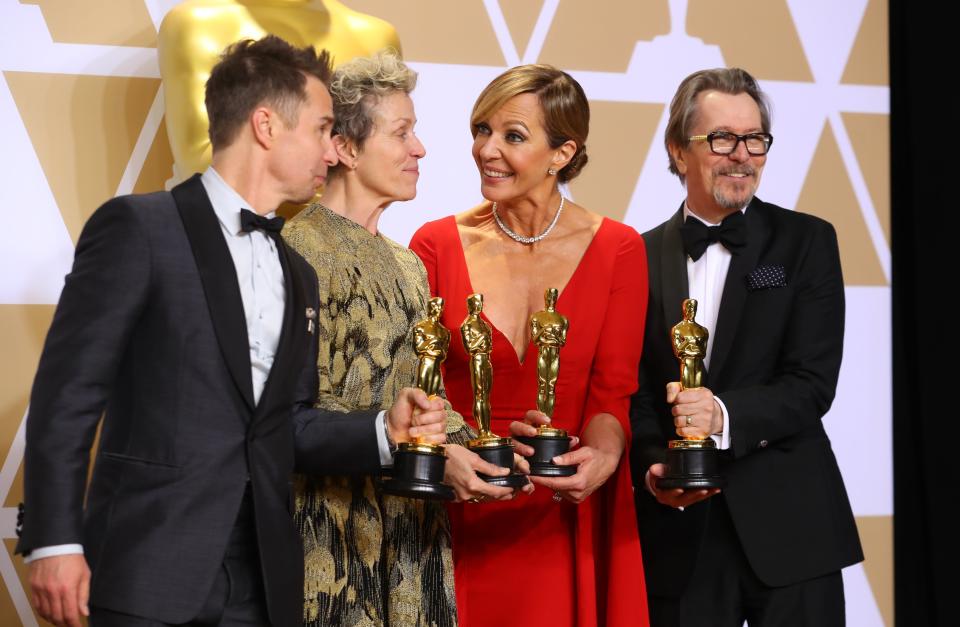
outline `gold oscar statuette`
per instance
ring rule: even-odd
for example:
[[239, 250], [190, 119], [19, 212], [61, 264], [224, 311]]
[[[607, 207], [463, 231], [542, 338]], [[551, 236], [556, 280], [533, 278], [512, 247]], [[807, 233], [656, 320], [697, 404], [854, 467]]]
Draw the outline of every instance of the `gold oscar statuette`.
[[[468, 442], [468, 448], [487, 461], [499, 466], [514, 469], [514, 447], [511, 439], [498, 436], [491, 431], [490, 395], [493, 379], [493, 373], [490, 356], [492, 349], [492, 329], [481, 317], [484, 297], [480, 294], [472, 294], [467, 297], [468, 314], [461, 326], [461, 337], [465, 351], [470, 357], [470, 376], [473, 395], [473, 415], [478, 427], [478, 437]], [[492, 477], [481, 473], [477, 473], [480, 478], [494, 485], [512, 487], [521, 487], [527, 483], [527, 478], [523, 475], [515, 472], [503, 477]]]
[[[437, 500], [452, 500], [454, 496], [453, 488], [442, 483], [446, 458], [443, 446], [429, 443], [419, 438], [412, 442], [400, 443], [394, 457], [393, 475], [383, 483], [383, 491], [394, 495]], [[428, 302], [428, 317], [414, 325], [413, 331], [415, 351], [418, 357], [416, 377], [416, 385], [432, 399], [437, 398], [441, 388], [441, 365], [447, 356], [451, 337], [450, 331], [441, 324], [440, 319], [444, 305], [443, 298], [435, 297]]]
[[[723, 487], [725, 482], [718, 472], [718, 457], [715, 441], [709, 437], [694, 437], [684, 436], [683, 439], [669, 441], [666, 456], [667, 474], [656, 482], [658, 489], [706, 489]], [[706, 353], [709, 331], [695, 321], [697, 301], [693, 299], [684, 299], [682, 306], [683, 319], [671, 328], [671, 341], [674, 353], [680, 363], [680, 383], [683, 390], [702, 387], [704, 368], [703, 360]]]
[[[552, 418], [556, 399], [556, 384], [559, 376], [560, 360], [560, 349], [565, 345], [569, 326], [569, 320], [555, 310], [559, 291], [555, 288], [547, 288], [544, 295], [545, 309], [532, 314], [528, 320], [532, 339], [538, 350], [537, 361], [538, 386], [537, 401], [538, 410]], [[530, 474], [538, 476], [570, 476], [576, 473], [577, 467], [573, 465], [560, 466], [554, 463], [552, 459], [567, 452], [570, 446], [571, 439], [565, 430], [546, 425], [539, 425], [537, 436], [521, 437], [516, 439], [534, 448], [534, 454], [527, 458], [530, 464]]]

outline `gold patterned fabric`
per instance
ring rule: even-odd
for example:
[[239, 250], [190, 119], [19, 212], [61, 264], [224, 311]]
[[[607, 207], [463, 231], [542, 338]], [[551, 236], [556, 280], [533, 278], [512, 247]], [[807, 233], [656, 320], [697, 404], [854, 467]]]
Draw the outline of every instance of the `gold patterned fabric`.
[[[381, 493], [373, 478], [297, 477], [295, 520], [303, 538], [306, 569], [304, 619], [307, 626], [399, 626], [450, 627], [457, 625], [449, 524], [445, 508], [440, 503], [395, 497]], [[426, 317], [429, 288], [423, 265], [414, 253], [381, 235], [373, 235], [359, 225], [315, 203], [295, 216], [283, 230], [284, 239], [314, 267], [319, 279], [318, 355], [319, 395], [318, 406], [345, 411], [389, 407], [400, 389], [415, 383], [416, 359], [412, 338], [412, 325]], [[448, 409], [448, 441], [461, 442], [472, 436], [460, 415]]]

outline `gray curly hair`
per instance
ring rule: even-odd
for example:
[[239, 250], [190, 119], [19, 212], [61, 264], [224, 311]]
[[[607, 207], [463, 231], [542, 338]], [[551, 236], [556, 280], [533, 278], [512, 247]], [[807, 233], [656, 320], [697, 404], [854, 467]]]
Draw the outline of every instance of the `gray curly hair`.
[[[387, 48], [367, 57], [357, 57], [335, 69], [331, 80], [330, 91], [333, 102], [335, 121], [332, 133], [353, 142], [358, 150], [362, 150], [364, 142], [371, 134], [375, 126], [376, 107], [383, 98], [397, 92], [408, 94], [416, 87], [417, 73], [409, 68], [392, 48]], [[341, 171], [342, 166], [338, 164], [329, 172], [332, 176]]]

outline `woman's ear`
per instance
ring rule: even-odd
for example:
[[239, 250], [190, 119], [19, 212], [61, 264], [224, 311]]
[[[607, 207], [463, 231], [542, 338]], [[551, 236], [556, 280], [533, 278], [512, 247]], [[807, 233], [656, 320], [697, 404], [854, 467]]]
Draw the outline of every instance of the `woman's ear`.
[[334, 135], [331, 139], [338, 156], [339, 162], [345, 165], [348, 169], [352, 170], [356, 168], [359, 157], [359, 152], [356, 147], [355, 143], [347, 139], [341, 135]]
[[568, 165], [575, 154], [577, 150], [577, 143], [572, 140], [568, 140], [556, 149], [552, 162], [553, 166], [557, 171], [561, 170]]

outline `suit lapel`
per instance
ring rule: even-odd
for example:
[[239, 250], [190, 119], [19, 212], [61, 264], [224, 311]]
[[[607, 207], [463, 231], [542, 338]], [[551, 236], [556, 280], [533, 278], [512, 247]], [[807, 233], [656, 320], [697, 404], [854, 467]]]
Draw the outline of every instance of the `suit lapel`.
[[689, 297], [689, 292], [686, 257], [680, 232], [683, 221], [683, 211], [682, 207], [664, 226], [663, 240], [660, 257], [660, 276], [662, 295], [662, 304], [665, 326], [664, 333], [668, 335], [673, 325], [680, 321], [682, 317], [682, 301]]
[[748, 207], [744, 215], [747, 226], [747, 243], [740, 253], [732, 256], [724, 286], [716, 330], [713, 336], [714, 343], [711, 355], [710, 380], [714, 386], [719, 379], [720, 373], [731, 350], [739, 325], [747, 295], [747, 291], [745, 277], [757, 266], [759, 258], [769, 236], [769, 229], [762, 208], [762, 201], [755, 198]]
[[[279, 236], [274, 239], [276, 243], [285, 283], [285, 305], [281, 333], [273, 363], [258, 406], [257, 417], [267, 414], [259, 410], [271, 407], [278, 381], [290, 380], [290, 369], [300, 367], [300, 360], [295, 359], [296, 349], [297, 323], [307, 324], [304, 316], [306, 298], [302, 282], [294, 274], [289, 249]], [[297, 312], [301, 312], [299, 320]]]
[[215, 213], [198, 174], [172, 189], [172, 193], [185, 228], [196, 261], [213, 325], [224, 360], [240, 394], [250, 408], [254, 409], [249, 343], [242, 300], [235, 267]]

